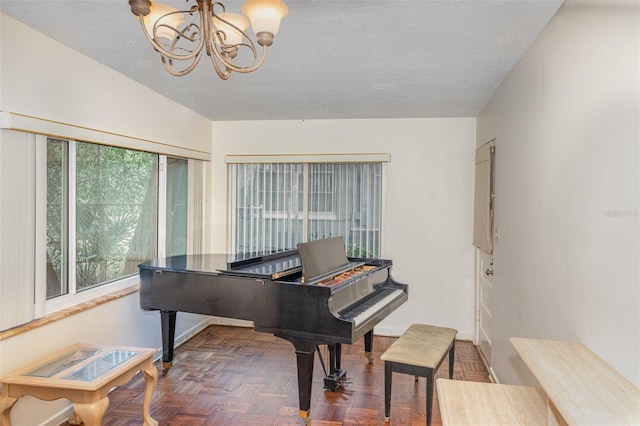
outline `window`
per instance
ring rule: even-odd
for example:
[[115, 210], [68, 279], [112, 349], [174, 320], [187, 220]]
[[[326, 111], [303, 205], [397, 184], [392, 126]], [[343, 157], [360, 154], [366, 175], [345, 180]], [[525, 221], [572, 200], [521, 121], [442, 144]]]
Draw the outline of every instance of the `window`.
[[343, 237], [349, 255], [356, 257], [378, 257], [380, 249], [380, 233], [382, 201], [382, 162], [370, 163], [252, 163], [230, 164], [232, 203], [232, 250], [237, 253], [263, 252], [296, 248], [297, 243], [338, 236]]
[[76, 192], [75, 196], [76, 212], [76, 245], [75, 262], [77, 283], [75, 288], [79, 291], [138, 273], [137, 264], [153, 258], [156, 252], [157, 182], [157, 155], [143, 152], [86, 143], [76, 143]]
[[47, 299], [59, 296], [68, 292], [67, 268], [68, 242], [68, 142], [60, 140], [49, 139], [47, 145], [47, 191], [46, 228], [47, 240], [46, 295]]
[[166, 204], [165, 208], [166, 214], [166, 241], [164, 245], [165, 249], [164, 256], [171, 256], [185, 254], [187, 253], [187, 230], [188, 208], [188, 160], [168, 157], [166, 160]]
[[0, 316], [0, 330], [18, 326], [45, 315], [130, 286], [137, 283], [138, 264], [153, 257], [202, 252], [203, 199], [206, 164], [198, 159], [176, 158], [138, 150], [43, 136], [30, 133], [0, 129], [0, 192], [3, 202], [0, 208]]
[[[169, 255], [186, 253], [187, 160], [161, 156], [147, 152], [82, 142], [47, 139], [47, 187], [46, 298], [51, 299], [64, 295], [77, 293], [137, 274], [138, 264], [157, 256], [159, 231], [163, 234], [163, 251]], [[159, 198], [163, 198], [164, 226], [159, 229]], [[163, 178], [163, 197], [159, 197], [159, 178]], [[159, 169], [159, 161], [167, 166]]]

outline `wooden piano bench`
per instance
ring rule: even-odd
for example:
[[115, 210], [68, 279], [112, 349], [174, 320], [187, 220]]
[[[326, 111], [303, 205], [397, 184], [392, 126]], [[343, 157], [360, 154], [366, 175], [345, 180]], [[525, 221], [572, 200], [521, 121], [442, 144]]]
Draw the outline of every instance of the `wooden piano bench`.
[[381, 355], [381, 359], [385, 361], [385, 423], [390, 421], [390, 410], [392, 379], [393, 372], [413, 375], [417, 377], [425, 377], [427, 390], [426, 399], [426, 410], [427, 426], [431, 424], [435, 374], [448, 352], [449, 356], [449, 379], [453, 378], [456, 329], [419, 324], [413, 324]]

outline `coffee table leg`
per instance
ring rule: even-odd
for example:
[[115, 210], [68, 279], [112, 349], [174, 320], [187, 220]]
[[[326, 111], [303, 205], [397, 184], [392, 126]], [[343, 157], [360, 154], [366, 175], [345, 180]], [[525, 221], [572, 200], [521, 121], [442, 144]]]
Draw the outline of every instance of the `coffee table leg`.
[[73, 412], [68, 419], [68, 423], [73, 426], [81, 425], [83, 422], [79, 415], [74, 412]]
[[0, 426], [10, 426], [10, 411], [12, 407], [16, 402], [18, 398], [12, 397], [0, 397]]
[[103, 417], [109, 404], [109, 399], [106, 397], [95, 403], [91, 404], [84, 404], [74, 403], [73, 405], [74, 413], [78, 415], [82, 419], [85, 426], [101, 426]]
[[158, 372], [156, 368], [151, 361], [149, 364], [143, 371], [145, 378], [146, 383], [145, 392], [143, 403], [143, 426], [158, 426], [158, 422], [150, 416], [150, 406], [151, 402], [156, 386], [157, 382]]

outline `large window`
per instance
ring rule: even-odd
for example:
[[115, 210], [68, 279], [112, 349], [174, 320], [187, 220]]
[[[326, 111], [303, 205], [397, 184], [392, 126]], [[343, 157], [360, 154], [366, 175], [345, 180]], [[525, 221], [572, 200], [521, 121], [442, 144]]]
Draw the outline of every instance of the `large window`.
[[47, 193], [46, 224], [47, 242], [46, 295], [47, 299], [68, 293], [67, 267], [68, 263], [68, 179], [68, 141], [49, 139], [47, 143], [47, 172], [46, 183]]
[[[78, 293], [117, 280], [138, 274], [138, 264], [155, 257], [158, 250], [158, 232], [162, 232], [164, 244], [160, 249], [169, 255], [186, 253], [187, 160], [167, 157], [145, 152], [82, 142], [47, 139], [47, 241], [46, 298], [51, 299], [62, 295]], [[160, 198], [165, 207], [162, 230], [158, 227]], [[165, 191], [158, 192], [160, 177]], [[159, 169], [159, 160], [167, 166]]]
[[138, 150], [37, 135], [31, 133], [0, 130], [0, 193], [2, 200], [0, 214], [0, 330], [11, 328], [48, 314], [133, 285], [138, 282], [138, 264], [154, 257], [201, 252], [203, 243], [200, 234], [187, 229], [187, 218], [193, 229], [202, 229], [203, 177], [206, 165], [199, 160], [170, 157]]
[[262, 252], [295, 248], [298, 243], [342, 235], [349, 255], [357, 257], [378, 257], [380, 249], [380, 235], [382, 200], [382, 163], [265, 163], [261, 164], [230, 164], [232, 201], [232, 250], [237, 253]]
[[168, 157], [166, 160], [166, 204], [165, 208], [166, 214], [166, 240], [164, 244], [165, 250], [164, 256], [169, 256], [187, 254], [188, 192], [188, 160]]

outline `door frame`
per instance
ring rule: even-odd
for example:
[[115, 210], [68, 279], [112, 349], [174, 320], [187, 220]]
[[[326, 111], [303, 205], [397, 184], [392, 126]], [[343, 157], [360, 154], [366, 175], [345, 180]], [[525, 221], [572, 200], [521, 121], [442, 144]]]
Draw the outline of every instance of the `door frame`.
[[[489, 173], [488, 192], [488, 204], [478, 204], [474, 204], [474, 333], [473, 340], [489, 373], [491, 381], [498, 383], [491, 366], [491, 346], [493, 319], [492, 301], [495, 291], [495, 281], [493, 277], [494, 247], [497, 242], [494, 221], [495, 195], [495, 157], [496, 139], [494, 138], [479, 146], [476, 151], [476, 180], [478, 176], [477, 168], [482, 162], [489, 161]], [[481, 327], [483, 316], [483, 306], [489, 315], [488, 334], [484, 331], [487, 327]], [[488, 218], [488, 228], [485, 234], [480, 233], [476, 238], [476, 225], [485, 226]], [[483, 353], [481, 343], [483, 331], [489, 346], [487, 353]], [[477, 203], [483, 198], [478, 199], [478, 182], [476, 182], [475, 194]], [[476, 209], [481, 208], [479, 217]], [[485, 281], [489, 284], [483, 287]], [[486, 194], [481, 190], [480, 194]], [[489, 211], [483, 210], [488, 207]], [[486, 148], [490, 149], [488, 154]]]

